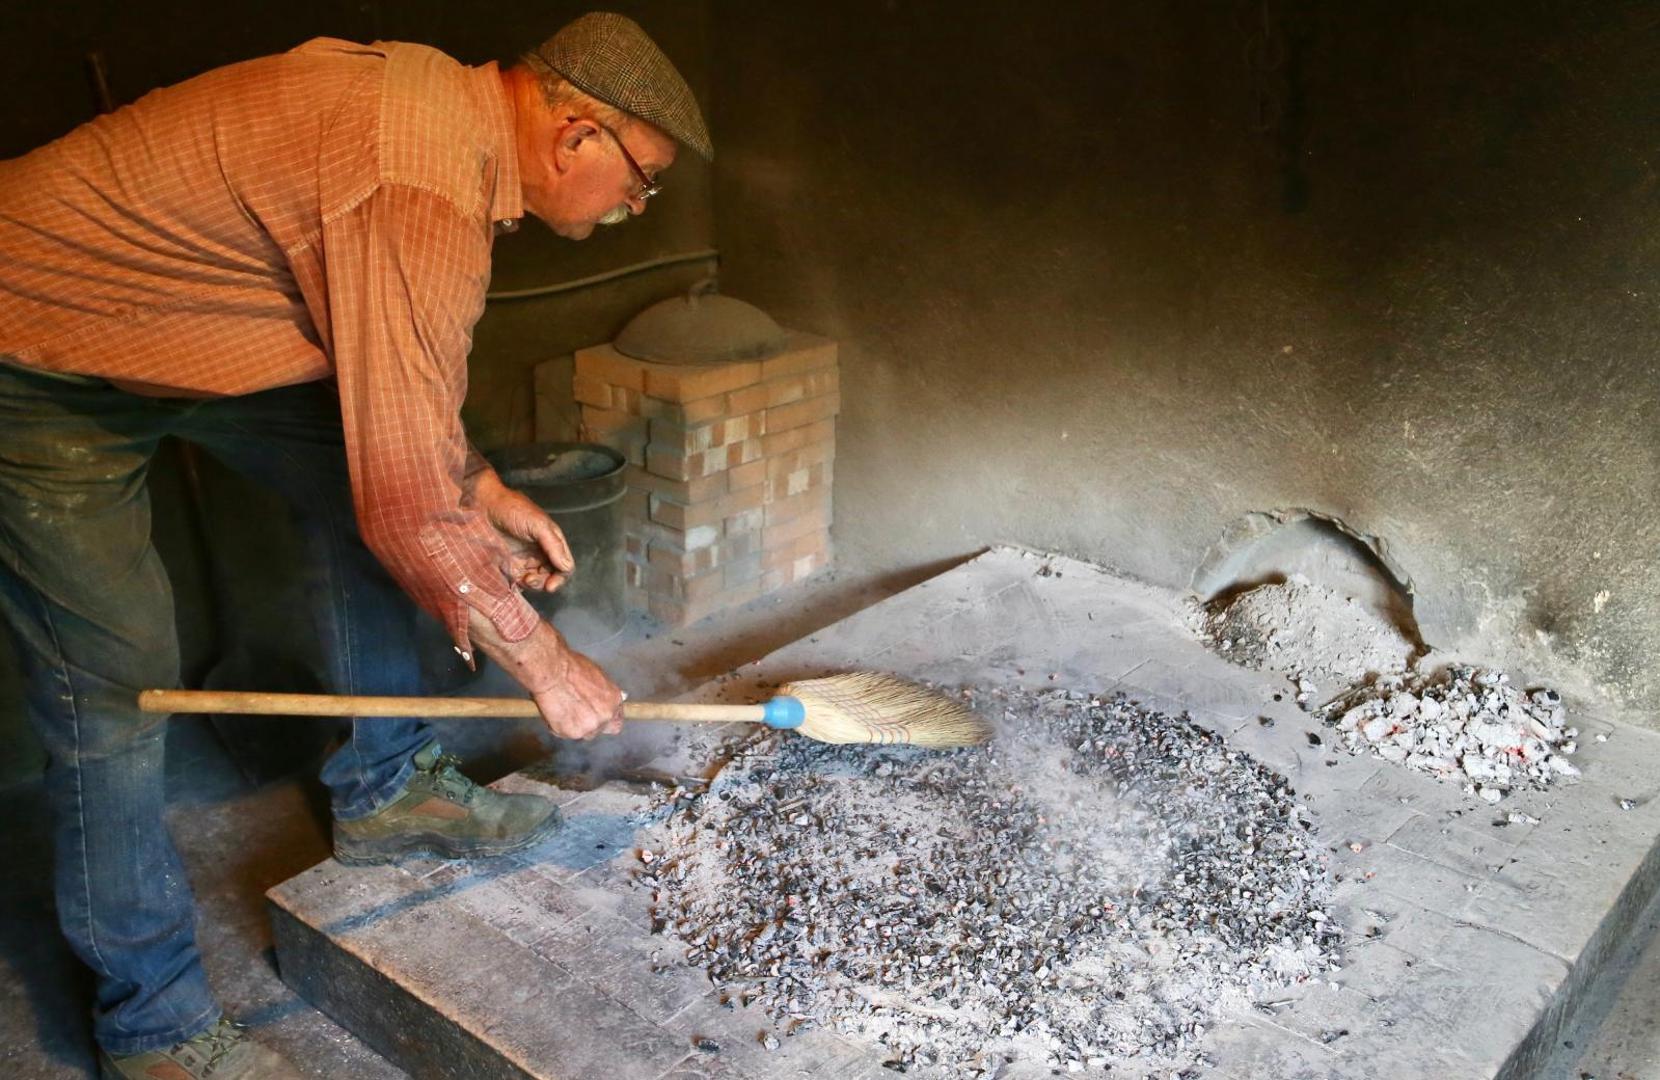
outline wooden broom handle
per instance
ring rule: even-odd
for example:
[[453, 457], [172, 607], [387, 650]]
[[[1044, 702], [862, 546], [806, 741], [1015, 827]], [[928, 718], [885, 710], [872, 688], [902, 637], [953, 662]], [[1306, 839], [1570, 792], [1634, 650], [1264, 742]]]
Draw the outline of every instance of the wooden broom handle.
[[[536, 718], [541, 714], [530, 699], [462, 697], [367, 696], [198, 690], [144, 690], [139, 695], [139, 708], [148, 713], [226, 714], [348, 717], [495, 718]], [[625, 701], [623, 714], [627, 720], [722, 723], [763, 721], [764, 706], [737, 704], [702, 704]]]

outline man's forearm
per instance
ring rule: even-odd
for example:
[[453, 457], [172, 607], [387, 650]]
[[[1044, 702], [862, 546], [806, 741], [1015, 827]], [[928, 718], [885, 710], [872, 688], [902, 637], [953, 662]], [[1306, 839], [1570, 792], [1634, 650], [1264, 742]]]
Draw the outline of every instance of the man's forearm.
[[469, 631], [473, 644], [533, 695], [556, 688], [568, 680], [572, 653], [562, 635], [545, 620], [540, 621], [530, 635], [516, 642], [506, 640], [491, 620], [472, 608], [469, 615]]
[[477, 646], [501, 666], [530, 693], [551, 733], [564, 738], [588, 738], [603, 732], [616, 733], [622, 729], [622, 692], [592, 660], [570, 649], [558, 631], [545, 621], [539, 622], [531, 634], [518, 642], [506, 641], [486, 617], [475, 616], [470, 628]]

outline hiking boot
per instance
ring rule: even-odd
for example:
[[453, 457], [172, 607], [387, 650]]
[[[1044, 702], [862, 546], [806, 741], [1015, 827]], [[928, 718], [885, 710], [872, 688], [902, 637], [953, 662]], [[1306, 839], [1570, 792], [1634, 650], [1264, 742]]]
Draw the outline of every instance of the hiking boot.
[[302, 1074], [279, 1055], [251, 1038], [243, 1028], [223, 1018], [207, 1030], [167, 1049], [134, 1055], [114, 1056], [100, 1049], [99, 1058], [101, 1080], [302, 1080]]
[[562, 821], [558, 809], [550, 800], [535, 795], [498, 793], [477, 785], [457, 770], [458, 759], [442, 753], [438, 743], [431, 742], [413, 757], [415, 769], [403, 793], [372, 815], [360, 819], [334, 822], [333, 839], [335, 858], [347, 864], [376, 864], [414, 855], [466, 858], [500, 855], [528, 847], [550, 834]]

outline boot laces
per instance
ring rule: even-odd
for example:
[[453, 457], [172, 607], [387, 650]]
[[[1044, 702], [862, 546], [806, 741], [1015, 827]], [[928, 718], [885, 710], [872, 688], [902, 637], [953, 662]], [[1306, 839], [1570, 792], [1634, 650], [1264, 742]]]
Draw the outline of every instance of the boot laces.
[[227, 1018], [221, 1018], [214, 1026], [189, 1040], [199, 1052], [205, 1054], [205, 1069], [208, 1074], [237, 1048], [243, 1037], [244, 1029]]
[[446, 797], [464, 805], [470, 805], [475, 799], [480, 787], [459, 771], [460, 760], [456, 755], [441, 752], [429, 770], [436, 790]]

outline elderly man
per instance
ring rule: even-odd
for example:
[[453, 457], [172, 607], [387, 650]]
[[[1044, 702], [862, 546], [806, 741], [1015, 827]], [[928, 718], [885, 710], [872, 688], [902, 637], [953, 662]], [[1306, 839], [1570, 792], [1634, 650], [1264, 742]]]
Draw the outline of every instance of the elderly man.
[[[179, 665], [169, 584], [151, 541], [145, 471], [162, 436], [182, 437], [289, 496], [312, 557], [311, 595], [339, 693], [414, 693], [412, 598], [446, 627], [463, 662], [482, 650], [529, 690], [553, 734], [577, 739], [620, 729], [620, 690], [537, 616], [519, 590], [555, 588], [574, 567], [560, 530], [527, 499], [507, 487], [466, 442], [459, 420], [472, 327], [482, 313], [494, 236], [515, 230], [526, 210], [570, 240], [642, 212], [681, 142], [706, 157], [713, 153], [698, 107], [682, 77], [637, 25], [617, 15], [579, 18], [510, 69], [468, 68], [426, 46], [316, 40], [285, 54], [230, 66], [154, 93], [0, 168], [0, 601], [27, 675], [27, 711], [49, 750], [47, 789], [56, 820], [56, 897], [63, 933], [98, 978], [94, 1027], [104, 1076], [168, 1080], [290, 1077], [292, 1069], [225, 1019], [206, 982], [193, 936], [193, 899], [163, 822], [163, 725], [135, 710], [138, 690], [176, 685]], [[421, 721], [363, 720], [325, 765], [339, 859], [374, 863], [417, 851], [471, 857], [514, 851], [546, 835], [559, 821], [548, 801], [482, 790], [460, 774]]]

